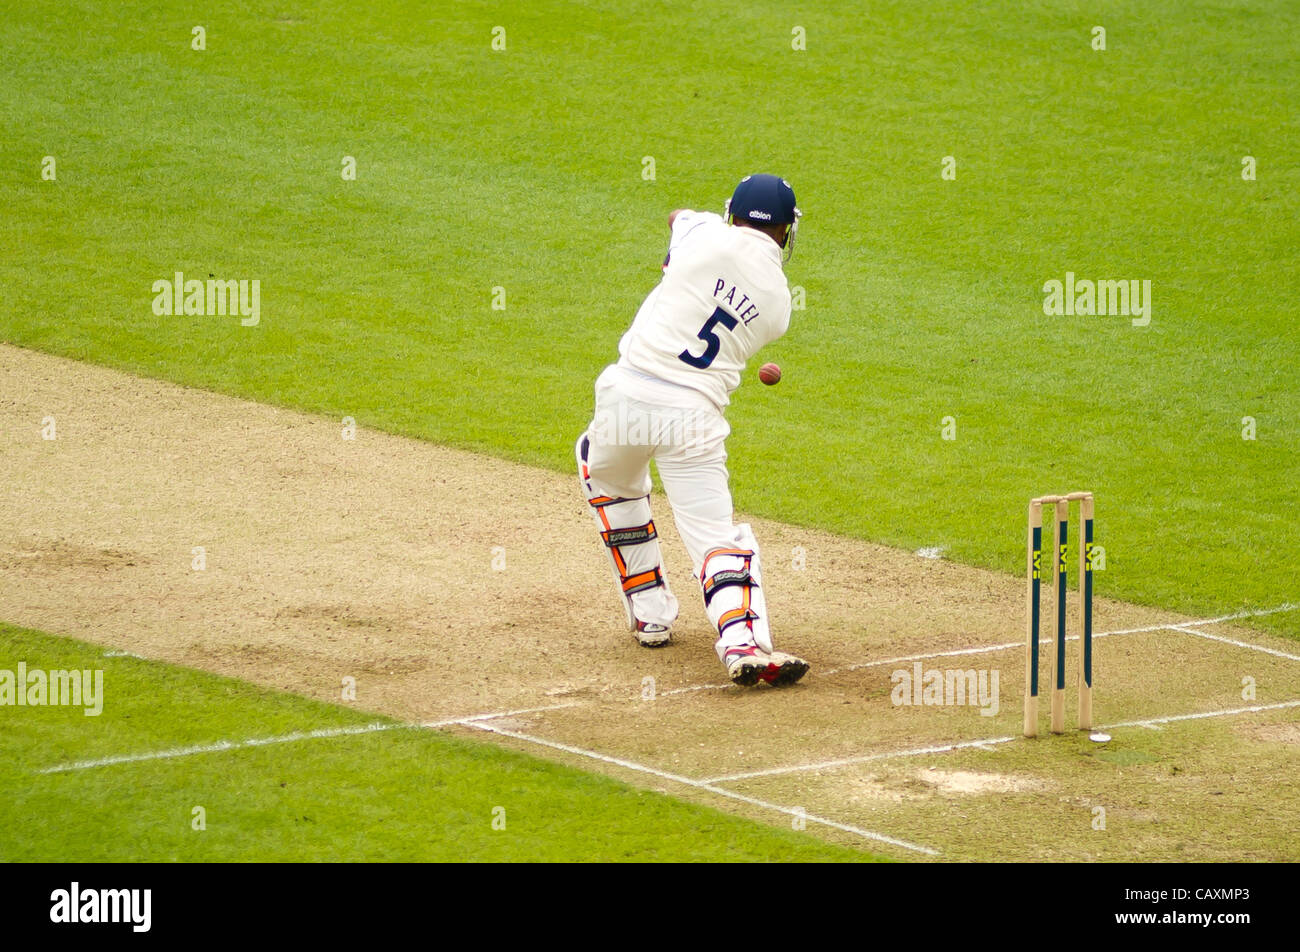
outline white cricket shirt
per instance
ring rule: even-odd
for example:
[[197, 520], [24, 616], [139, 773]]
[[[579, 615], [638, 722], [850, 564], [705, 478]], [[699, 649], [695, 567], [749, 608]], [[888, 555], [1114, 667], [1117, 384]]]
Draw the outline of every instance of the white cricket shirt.
[[620, 365], [657, 378], [702, 392], [720, 409], [727, 406], [749, 359], [764, 345], [781, 337], [789, 327], [791, 298], [777, 242], [757, 230], [728, 225], [719, 214], [683, 210], [674, 219], [667, 261], [661, 282], [649, 293], [619, 345]]

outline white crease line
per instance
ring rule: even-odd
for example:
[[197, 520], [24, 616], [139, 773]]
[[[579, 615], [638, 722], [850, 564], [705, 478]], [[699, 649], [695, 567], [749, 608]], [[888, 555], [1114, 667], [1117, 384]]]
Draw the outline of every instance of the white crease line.
[[1025, 641], [960, 649], [890, 658], [882, 660], [854, 663], [837, 670], [852, 671], [868, 668], [936, 658], [989, 653], [1020, 647], [1024, 647]]
[[[991, 749], [993, 745], [1011, 742], [1019, 738], [1009, 736], [899, 751], [883, 752], [810, 764], [797, 765], [707, 778], [701, 783], [719, 783], [832, 768], [901, 757], [941, 753], [970, 748]], [[1181, 721], [1259, 712], [1296, 707], [1300, 707], [1300, 700], [1272, 704], [1180, 715], [1174, 715], [1106, 725], [1095, 730], [1108, 730], [1125, 727], [1140, 727], [1155, 729], [1157, 725]]]
[[[1020, 648], [1024, 646], [1024, 640], [1012, 642], [904, 656], [879, 660], [854, 663], [820, 672], [822, 677], [828, 677], [838, 673], [888, 665], [946, 657], [976, 655]], [[1168, 622], [1135, 628], [1098, 632], [1093, 633], [1094, 639], [1120, 635], [1155, 632], [1165, 630], [1183, 630], [1183, 626], [1199, 626], [1290, 611], [1300, 608], [1300, 604], [1287, 603], [1274, 608], [1244, 611], [1219, 617], [1182, 622]], [[659, 698], [698, 691], [727, 688], [730, 684], [707, 684], [685, 687], [659, 693]], [[1040, 637], [1040, 645], [1052, 645], [1055, 640], [1054, 636]], [[1079, 635], [1069, 635], [1066, 641], [1079, 641]], [[1246, 647], [1257, 647], [1248, 643], [1228, 642]], [[1210, 638], [1217, 637], [1198, 632], [1192, 632]], [[1280, 656], [1290, 658], [1295, 656], [1281, 654]], [[1275, 653], [1269, 649], [1258, 649]]]
[[[842, 667], [829, 669], [819, 672], [821, 677], [829, 677], [842, 672], [849, 672], [874, 667], [936, 658], [969, 655], [976, 655], [1023, 647], [1024, 641], [920, 654], [850, 664]], [[657, 697], [665, 697], [706, 690], [723, 689], [731, 686], [731, 683], [688, 686], [658, 693]], [[1114, 634], [1125, 634], [1133, 632], [1106, 632], [1094, 634], [1094, 639]], [[1055, 639], [1051, 637], [1042, 637], [1039, 645], [1051, 645]], [[1135, 629], [1134, 631], [1159, 630], [1168, 626], [1160, 625], [1147, 629]], [[1078, 640], [1078, 636], [1071, 636], [1066, 640]]]
[[707, 684], [684, 687], [662, 692], [657, 695], [659, 697], [664, 697], [687, 693], [691, 693], [700, 691], [725, 689], [733, 685], [729, 682], [721, 684]]
[[993, 749], [993, 745], [1002, 744], [1014, 741], [1016, 737], [989, 738], [906, 750], [880, 752], [853, 757], [815, 763], [772, 768], [707, 778], [700, 782], [709, 783], [728, 782], [839, 767], [893, 758], [941, 753], [968, 748]]
[[1300, 700], [1291, 701], [1198, 713], [1168, 716], [1106, 725], [1100, 729], [1107, 730], [1125, 727], [1152, 727], [1156, 725], [1181, 721], [1260, 712], [1282, 709], [1300, 707]]
[[119, 764], [184, 757], [198, 754], [216, 752], [304, 740], [356, 735], [385, 731], [412, 726], [379, 722], [365, 725], [294, 733], [264, 738], [256, 738], [239, 741], [221, 741], [211, 744], [190, 746], [143, 753], [119, 755], [58, 765], [37, 770], [37, 774], [49, 774], [88, 769]]
[[1300, 605], [1295, 603], [1286, 603], [1280, 606], [1268, 609], [1248, 610], [1213, 618], [1194, 620], [1182, 622], [1170, 622], [1137, 628], [1122, 630], [1117, 630], [1094, 635], [1093, 637], [1150, 632], [1168, 628], [1174, 625], [1200, 626], [1274, 614], [1296, 610]]
[[565, 744], [497, 727], [489, 723], [478, 722], [468, 725], [483, 731], [531, 743], [654, 776], [758, 807], [797, 817], [869, 839], [932, 856], [939, 856], [937, 850], [807, 813], [794, 808], [785, 807], [718, 787], [707, 781], [701, 781], [659, 770], [649, 766]]
[[[529, 713], [542, 712], [577, 706], [577, 701], [564, 704], [473, 716], [419, 724], [383, 723], [313, 731], [239, 741], [226, 741], [167, 750], [82, 761], [40, 769], [35, 773], [48, 774], [120, 764], [173, 758], [305, 740], [338, 737], [417, 727], [436, 728]], [[1293, 660], [1300, 658], [1264, 647], [1191, 630], [1189, 626], [1205, 625], [1296, 610], [1300, 604], [1288, 603], [1270, 609], [1248, 610], [1214, 618], [1095, 633], [1093, 638], [1166, 630], [1173, 630], [1260, 651]], [[1023, 646], [1022, 641], [995, 645], [908, 656], [855, 664], [822, 673], [826, 676], [839, 672], [942, 657], [989, 653]], [[658, 697], [725, 688], [731, 684], [707, 684], [675, 689], [661, 693]], [[813, 765], [809, 767], [778, 768], [778, 773], [818, 768]], [[870, 755], [865, 760], [879, 759], [883, 756], [906, 756], [909, 751], [896, 754]], [[1040, 644], [1052, 644], [1053, 638], [1040, 638]], [[1145, 726], [1163, 721], [1133, 722]], [[1249, 708], [1226, 713], [1237, 713], [1256, 709]], [[855, 758], [842, 763], [863, 762]], [[1078, 636], [1071, 636], [1066, 640], [1078, 640]], [[922, 753], [932, 750], [928, 748], [917, 752]], [[957, 749], [945, 747], [937, 750]]]
[[1199, 631], [1185, 625], [1168, 625], [1169, 629], [1183, 633], [1243, 648], [1247, 648], [1289, 660], [1300, 661], [1300, 656], [1289, 654], [1267, 647], [1247, 642], [1236, 640]]
[[47, 767], [34, 771], [38, 774], [52, 774], [122, 764], [183, 757], [200, 754], [250, 748], [306, 740], [352, 736], [406, 729], [435, 728], [457, 725], [469, 725], [482, 721], [575, 706], [572, 702], [565, 704], [475, 715], [467, 717], [417, 723], [384, 722], [323, 729], [235, 741], [220, 741], [210, 744], [189, 746], [142, 753], [118, 755]]
[[434, 729], [446, 726], [467, 724], [526, 714], [545, 712], [582, 706], [582, 702], [572, 701], [559, 704], [541, 706], [500, 712], [479, 714], [461, 718], [447, 719], [436, 721], [423, 722], [413, 726]]
[[1296, 610], [1300, 605], [1296, 603], [1287, 603], [1271, 609], [1247, 610], [1216, 618], [1199, 621], [1183, 622], [1178, 624], [1193, 625], [1214, 624], [1251, 617], [1256, 617]]
[[[1098, 633], [1094, 633], [1094, 638], [1099, 637], [1143, 633], [1147, 633], [1159, 631], [1167, 627], [1171, 622], [1155, 624], [1135, 628], [1109, 631]], [[1205, 624], [1207, 621], [1190, 622], [1196, 624]]]

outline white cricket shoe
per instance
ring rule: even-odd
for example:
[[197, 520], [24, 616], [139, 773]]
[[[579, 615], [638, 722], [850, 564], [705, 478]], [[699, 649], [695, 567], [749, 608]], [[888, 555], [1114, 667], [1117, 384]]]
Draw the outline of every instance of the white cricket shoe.
[[746, 645], [726, 649], [724, 662], [730, 679], [740, 686], [753, 686], [761, 682], [778, 687], [794, 684], [804, 676], [810, 667], [805, 660], [783, 652], [765, 652], [756, 645]]
[[665, 646], [670, 643], [671, 637], [670, 627], [662, 624], [648, 623], [636, 620], [634, 634], [639, 644], [643, 646], [652, 648]]

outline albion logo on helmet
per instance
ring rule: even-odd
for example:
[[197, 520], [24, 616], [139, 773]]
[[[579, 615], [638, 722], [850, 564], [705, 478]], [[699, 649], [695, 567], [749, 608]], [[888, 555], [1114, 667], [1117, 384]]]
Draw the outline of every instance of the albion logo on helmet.
[[749, 218], [754, 219], [771, 220], [773, 216], [770, 213], [759, 210], [751, 210], [748, 214]]

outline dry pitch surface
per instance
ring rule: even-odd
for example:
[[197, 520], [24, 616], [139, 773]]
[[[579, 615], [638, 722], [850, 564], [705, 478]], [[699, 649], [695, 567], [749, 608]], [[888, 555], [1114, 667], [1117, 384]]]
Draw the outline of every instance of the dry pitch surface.
[[[345, 441], [340, 423], [0, 345], [0, 422], [7, 513], [0, 527], [0, 619], [337, 702], [344, 677], [356, 678], [358, 707], [419, 722], [491, 715], [451, 727], [668, 792], [907, 859], [1300, 860], [1300, 646], [1228, 620], [1200, 620], [1102, 599], [1096, 607], [1096, 721], [1114, 736], [1106, 745], [1045, 732], [1033, 742], [1020, 738], [1024, 580], [764, 520], [751, 520], [763, 548], [769, 604], [780, 646], [801, 653], [815, 665], [803, 684], [785, 691], [743, 690], [726, 684], [664, 500], [655, 501], [670, 576], [684, 603], [673, 647], [641, 650], [620, 627], [622, 615], [574, 478], [366, 430]], [[967, 668], [998, 677], [998, 705], [895, 705], [892, 675]], [[1098, 543], [1105, 543], [1105, 499], [1099, 500]], [[41, 439], [46, 417], [54, 417], [57, 439]], [[195, 547], [203, 547], [206, 568], [194, 570]], [[1044, 692], [1053, 653], [1044, 643]]]

